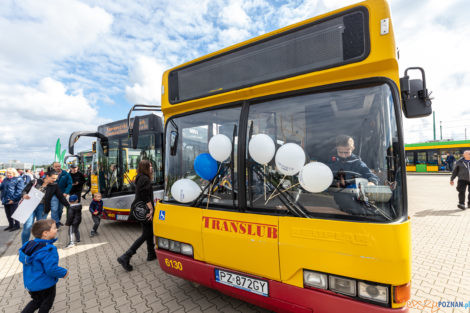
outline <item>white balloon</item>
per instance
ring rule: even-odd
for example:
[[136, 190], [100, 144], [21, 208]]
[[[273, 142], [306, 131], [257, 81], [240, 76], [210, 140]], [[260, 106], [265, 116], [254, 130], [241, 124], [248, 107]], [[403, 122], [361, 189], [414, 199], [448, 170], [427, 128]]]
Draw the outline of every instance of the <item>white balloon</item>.
[[200, 195], [202, 191], [198, 184], [193, 181], [189, 179], [179, 179], [172, 185], [171, 190], [171, 194], [176, 201], [183, 203], [188, 203], [193, 201]]
[[269, 163], [272, 159], [275, 153], [275, 145], [272, 139], [268, 135], [264, 134], [257, 134], [252, 137], [249, 143], [248, 151], [249, 149], [249, 154], [253, 160], [262, 165]]
[[311, 162], [303, 166], [299, 174], [299, 182], [302, 187], [308, 191], [314, 193], [318, 193], [323, 191], [327, 189], [331, 184], [333, 180], [333, 174], [331, 170], [328, 166], [323, 163], [319, 162]]
[[298, 145], [294, 143], [286, 143], [279, 148], [276, 154], [275, 160], [276, 166], [278, 171], [283, 174], [289, 176], [297, 174], [305, 163], [306, 159], [304, 150]]
[[222, 162], [229, 158], [231, 154], [232, 150], [232, 143], [228, 137], [222, 134], [220, 134], [213, 136], [210, 140], [208, 145], [208, 149], [211, 156], [216, 160], [220, 162]]

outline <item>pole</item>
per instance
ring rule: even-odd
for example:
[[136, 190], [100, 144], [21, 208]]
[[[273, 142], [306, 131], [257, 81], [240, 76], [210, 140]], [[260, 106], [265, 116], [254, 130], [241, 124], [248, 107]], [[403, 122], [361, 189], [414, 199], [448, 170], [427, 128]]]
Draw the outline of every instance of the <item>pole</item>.
[[442, 121], [440, 121], [440, 139], [442, 142]]
[[433, 111], [433, 129], [434, 141], [436, 141], [436, 132], [435, 117], [435, 111]]

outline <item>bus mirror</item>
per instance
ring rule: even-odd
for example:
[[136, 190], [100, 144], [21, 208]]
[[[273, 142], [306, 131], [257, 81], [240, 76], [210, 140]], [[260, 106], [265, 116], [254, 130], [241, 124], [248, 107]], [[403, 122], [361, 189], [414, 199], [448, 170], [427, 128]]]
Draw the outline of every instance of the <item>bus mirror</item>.
[[[403, 106], [404, 113], [407, 118], [411, 118], [424, 117], [430, 115], [432, 111], [431, 101], [430, 94], [426, 88], [426, 83], [424, 70], [419, 67], [410, 67], [405, 70], [405, 77], [400, 78], [400, 82], [401, 94]], [[420, 70], [423, 79], [411, 79], [407, 74], [409, 70]]]
[[176, 131], [171, 131], [170, 134], [170, 154], [174, 156], [175, 154], [176, 156], [178, 141], [178, 132]]
[[139, 137], [140, 127], [140, 120], [139, 116], [135, 116], [134, 119], [131, 135], [132, 135], [131, 139], [132, 143], [132, 147], [133, 149], [137, 149]]

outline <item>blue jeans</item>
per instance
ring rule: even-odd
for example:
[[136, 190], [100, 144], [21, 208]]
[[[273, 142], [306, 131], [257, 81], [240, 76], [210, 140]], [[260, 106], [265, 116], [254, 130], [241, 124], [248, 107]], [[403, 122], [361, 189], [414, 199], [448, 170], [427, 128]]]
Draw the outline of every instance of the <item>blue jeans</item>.
[[53, 196], [51, 200], [51, 218], [57, 223], [55, 224], [59, 223], [63, 212], [63, 204], [59, 202], [58, 198], [55, 196]]
[[39, 204], [24, 224], [23, 227], [22, 235], [21, 236], [22, 240], [22, 244], [27, 243], [25, 242], [29, 241], [32, 226], [35, 220], [40, 220], [45, 218], [46, 216], [43, 211], [44, 211], [44, 206], [43, 204]]

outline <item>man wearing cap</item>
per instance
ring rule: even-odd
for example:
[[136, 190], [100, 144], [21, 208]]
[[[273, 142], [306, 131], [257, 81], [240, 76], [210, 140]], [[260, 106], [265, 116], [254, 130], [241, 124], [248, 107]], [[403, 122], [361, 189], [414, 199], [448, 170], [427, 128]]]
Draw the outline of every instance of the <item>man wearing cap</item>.
[[[59, 175], [56, 182], [59, 186], [60, 191], [62, 192], [64, 197], [68, 196], [72, 187], [72, 180], [71, 175], [67, 172], [62, 170], [60, 162], [53, 162], [53, 168]], [[64, 225], [60, 221], [62, 216], [63, 210], [63, 205], [58, 201], [57, 197], [53, 196], [51, 204], [51, 218], [55, 220], [58, 228]]]
[[86, 182], [84, 174], [79, 171], [77, 165], [73, 164], [71, 167], [70, 174], [72, 178], [72, 187], [70, 193], [70, 195], [76, 195], [78, 198], [78, 202], [82, 201], [81, 200], [81, 195], [84, 183]]

